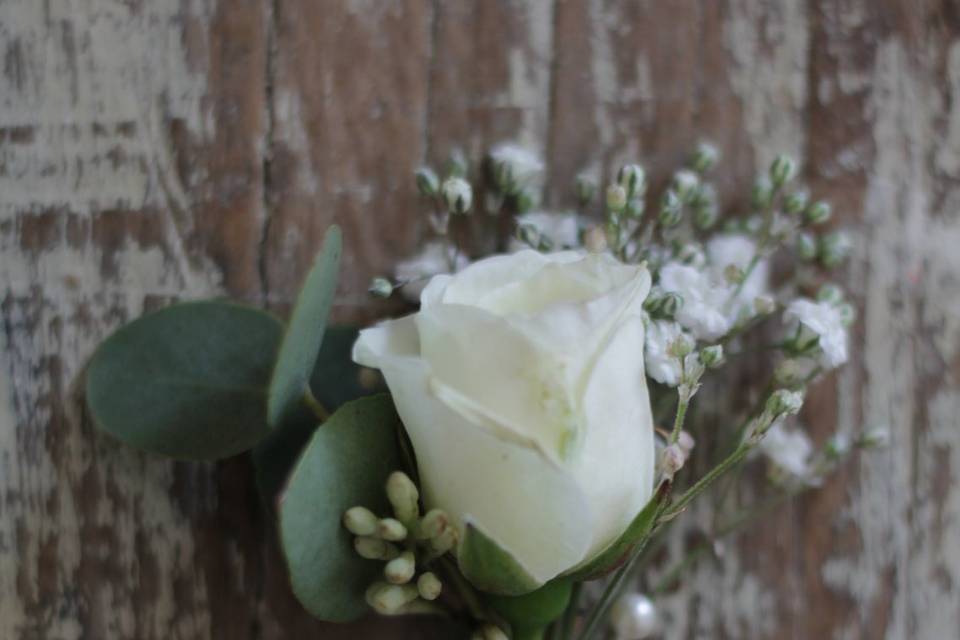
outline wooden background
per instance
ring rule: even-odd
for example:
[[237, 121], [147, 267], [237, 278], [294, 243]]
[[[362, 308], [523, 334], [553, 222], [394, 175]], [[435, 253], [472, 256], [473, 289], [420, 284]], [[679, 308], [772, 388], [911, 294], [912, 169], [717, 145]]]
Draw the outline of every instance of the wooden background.
[[[415, 246], [418, 209], [410, 175], [421, 162], [442, 159], [457, 142], [476, 155], [491, 144], [512, 137], [549, 157], [548, 205], [570, 205], [570, 180], [585, 165], [607, 171], [626, 159], [641, 159], [661, 180], [701, 135], [716, 141], [725, 154], [719, 182], [724, 195], [738, 194], [778, 150], [799, 156], [807, 184], [835, 201], [840, 223], [857, 232], [855, 256], [843, 275], [859, 309], [853, 363], [817, 390], [805, 417], [820, 438], [839, 424], [886, 423], [892, 427], [892, 446], [845, 471], [820, 493], [783, 511], [660, 603], [677, 638], [955, 638], [960, 624], [960, 175], [960, 5], [954, 0], [562, 0], [445, 2], [421, 0], [0, 0], [0, 528], [0, 639], [385, 638], [381, 622], [347, 632], [312, 623], [288, 594], [244, 457], [215, 465], [173, 463], [135, 452], [93, 432], [78, 400], [76, 381], [94, 346], [117, 325], [173, 298], [228, 295], [284, 311], [327, 224], [336, 221], [346, 229], [345, 275], [336, 312], [342, 320], [372, 317], [364, 285]], [[444, 636], [409, 626], [395, 637]]]

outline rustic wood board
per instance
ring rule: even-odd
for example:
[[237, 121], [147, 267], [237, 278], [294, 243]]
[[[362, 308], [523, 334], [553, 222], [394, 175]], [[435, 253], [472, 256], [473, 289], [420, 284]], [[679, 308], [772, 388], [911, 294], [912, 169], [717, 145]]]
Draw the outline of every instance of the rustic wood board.
[[[421, 162], [441, 160], [456, 143], [472, 154], [511, 137], [549, 156], [550, 206], [570, 206], [570, 181], [584, 167], [606, 175], [626, 158], [640, 158], [660, 182], [698, 136], [714, 139], [726, 156], [718, 181], [723, 195], [733, 196], [781, 149], [801, 157], [805, 181], [836, 203], [841, 224], [858, 231], [855, 256], [843, 276], [859, 308], [853, 364], [817, 389], [803, 418], [821, 438], [835, 425], [890, 424], [893, 442], [739, 540], [717, 563], [702, 564], [682, 588], [660, 601], [674, 638], [949, 638], [960, 625], [960, 211], [960, 7], [950, 0], [663, 0], [404, 1], [372, 0], [0, 0], [0, 509], [0, 639], [387, 637], [386, 625], [375, 621], [348, 631], [313, 623], [291, 598], [243, 457], [216, 465], [173, 463], [132, 451], [92, 431], [75, 389], [94, 345], [118, 325], [174, 298], [230, 295], [284, 312], [327, 224], [342, 224], [347, 242], [337, 316], [362, 321], [384, 311], [363, 294], [366, 282], [416, 246], [419, 214], [409, 175]], [[446, 637], [441, 627], [420, 623], [393, 630], [393, 637]]]

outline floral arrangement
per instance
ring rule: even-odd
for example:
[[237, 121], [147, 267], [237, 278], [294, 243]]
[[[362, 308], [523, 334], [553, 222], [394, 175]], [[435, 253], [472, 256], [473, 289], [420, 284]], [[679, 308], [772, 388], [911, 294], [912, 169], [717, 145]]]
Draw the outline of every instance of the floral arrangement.
[[[86, 397], [97, 427], [140, 449], [182, 459], [214, 460], [251, 450], [265, 504], [274, 513], [294, 593], [318, 619], [345, 623], [373, 613], [445, 615], [461, 623], [465, 637], [594, 639], [610, 631], [621, 640], [649, 638], [663, 631], [654, 600], [704, 549], [694, 548], [687, 559], [650, 580], [652, 551], [670, 537], [671, 525], [701, 494], [713, 497], [717, 516], [707, 542], [729, 535], [785, 499], [812, 488], [855, 450], [883, 444], [882, 430], [837, 434], [818, 450], [796, 421], [807, 387], [846, 361], [853, 310], [828, 275], [849, 254], [850, 242], [842, 232], [821, 232], [832, 209], [793, 185], [796, 164], [782, 155], [753, 187], [748, 216], [723, 216], [709, 177], [719, 154], [703, 143], [658, 194], [649, 189], [642, 166], [625, 164], [599, 198], [597, 181], [583, 174], [574, 185], [578, 208], [569, 214], [535, 210], [543, 165], [536, 156], [514, 145], [499, 145], [474, 171], [456, 154], [441, 176], [425, 167], [415, 177], [425, 203], [425, 241], [419, 254], [396, 265], [395, 276], [374, 278], [370, 293], [380, 297], [401, 296], [418, 310], [363, 330], [327, 325], [341, 254], [340, 230], [331, 226], [286, 323], [263, 311], [225, 301], [186, 301], [146, 315], [120, 329], [100, 346], [86, 372]], [[718, 444], [702, 451], [694, 445], [708, 430], [695, 398], [710, 385], [731, 399], [709, 428]], [[730, 488], [744, 479], [735, 469], [765, 464], [768, 481], [753, 504], [729, 503]], [[716, 372], [757, 351], [765, 354], [766, 375], [746, 386]], [[642, 577], [645, 593], [631, 590]]]

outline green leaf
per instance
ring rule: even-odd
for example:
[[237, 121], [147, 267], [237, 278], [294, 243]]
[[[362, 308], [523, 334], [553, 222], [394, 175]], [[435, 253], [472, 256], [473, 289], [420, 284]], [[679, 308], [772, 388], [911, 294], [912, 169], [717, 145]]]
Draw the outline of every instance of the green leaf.
[[657, 517], [669, 493], [670, 483], [666, 482], [661, 484], [651, 499], [633, 520], [623, 534], [612, 544], [587, 564], [572, 571], [564, 576], [574, 581], [591, 580], [604, 576], [623, 562], [630, 552], [648, 536], [656, 523]]
[[[369, 388], [360, 383], [361, 367], [353, 362], [351, 357], [352, 347], [358, 334], [358, 328], [341, 326], [327, 327], [311, 380], [311, 387], [316, 398], [332, 412], [348, 401], [384, 390], [382, 384]], [[258, 486], [262, 497], [272, 510], [274, 499], [281, 490], [292, 467], [318, 425], [317, 417], [305, 405], [298, 405], [253, 451], [253, 458], [256, 469]]]
[[401, 467], [396, 441], [397, 417], [389, 396], [377, 395], [347, 403], [317, 430], [292, 472], [279, 508], [280, 537], [289, 570], [294, 593], [307, 610], [320, 619], [336, 622], [353, 621], [369, 612], [364, 596], [365, 589], [382, 574], [383, 562], [360, 559], [353, 549], [352, 537], [341, 525], [342, 514], [351, 507], [361, 505], [381, 514], [388, 513], [389, 507], [385, 491], [385, 481], [391, 472]]
[[177, 304], [144, 316], [119, 329], [96, 350], [86, 374], [86, 399], [96, 426], [134, 447], [176, 458], [203, 460], [225, 458], [251, 448], [267, 434], [266, 393], [283, 326], [273, 315], [229, 302], [202, 301]]
[[465, 534], [458, 551], [458, 564], [463, 575], [478, 589], [492, 594], [514, 596], [526, 594], [543, 585], [529, 575], [516, 559], [472, 524], [468, 522]]
[[569, 603], [574, 582], [567, 579], [554, 579], [533, 592], [520, 596], [487, 596], [486, 601], [494, 611], [511, 625], [514, 637], [540, 637], [542, 630], [562, 615]]
[[293, 309], [280, 349], [269, 388], [268, 403], [268, 423], [275, 427], [294, 411], [301, 402], [320, 350], [337, 283], [337, 276], [342, 249], [341, 234], [338, 226], [331, 226], [326, 233], [323, 246], [306, 278]]

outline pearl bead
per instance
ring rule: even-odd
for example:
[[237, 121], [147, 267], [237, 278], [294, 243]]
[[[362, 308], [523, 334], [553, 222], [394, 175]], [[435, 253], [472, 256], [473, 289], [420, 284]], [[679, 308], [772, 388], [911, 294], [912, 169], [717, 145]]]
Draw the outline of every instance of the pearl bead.
[[618, 640], [643, 640], [650, 637], [658, 630], [658, 616], [653, 602], [647, 596], [637, 593], [629, 593], [620, 597], [611, 608], [610, 621]]

